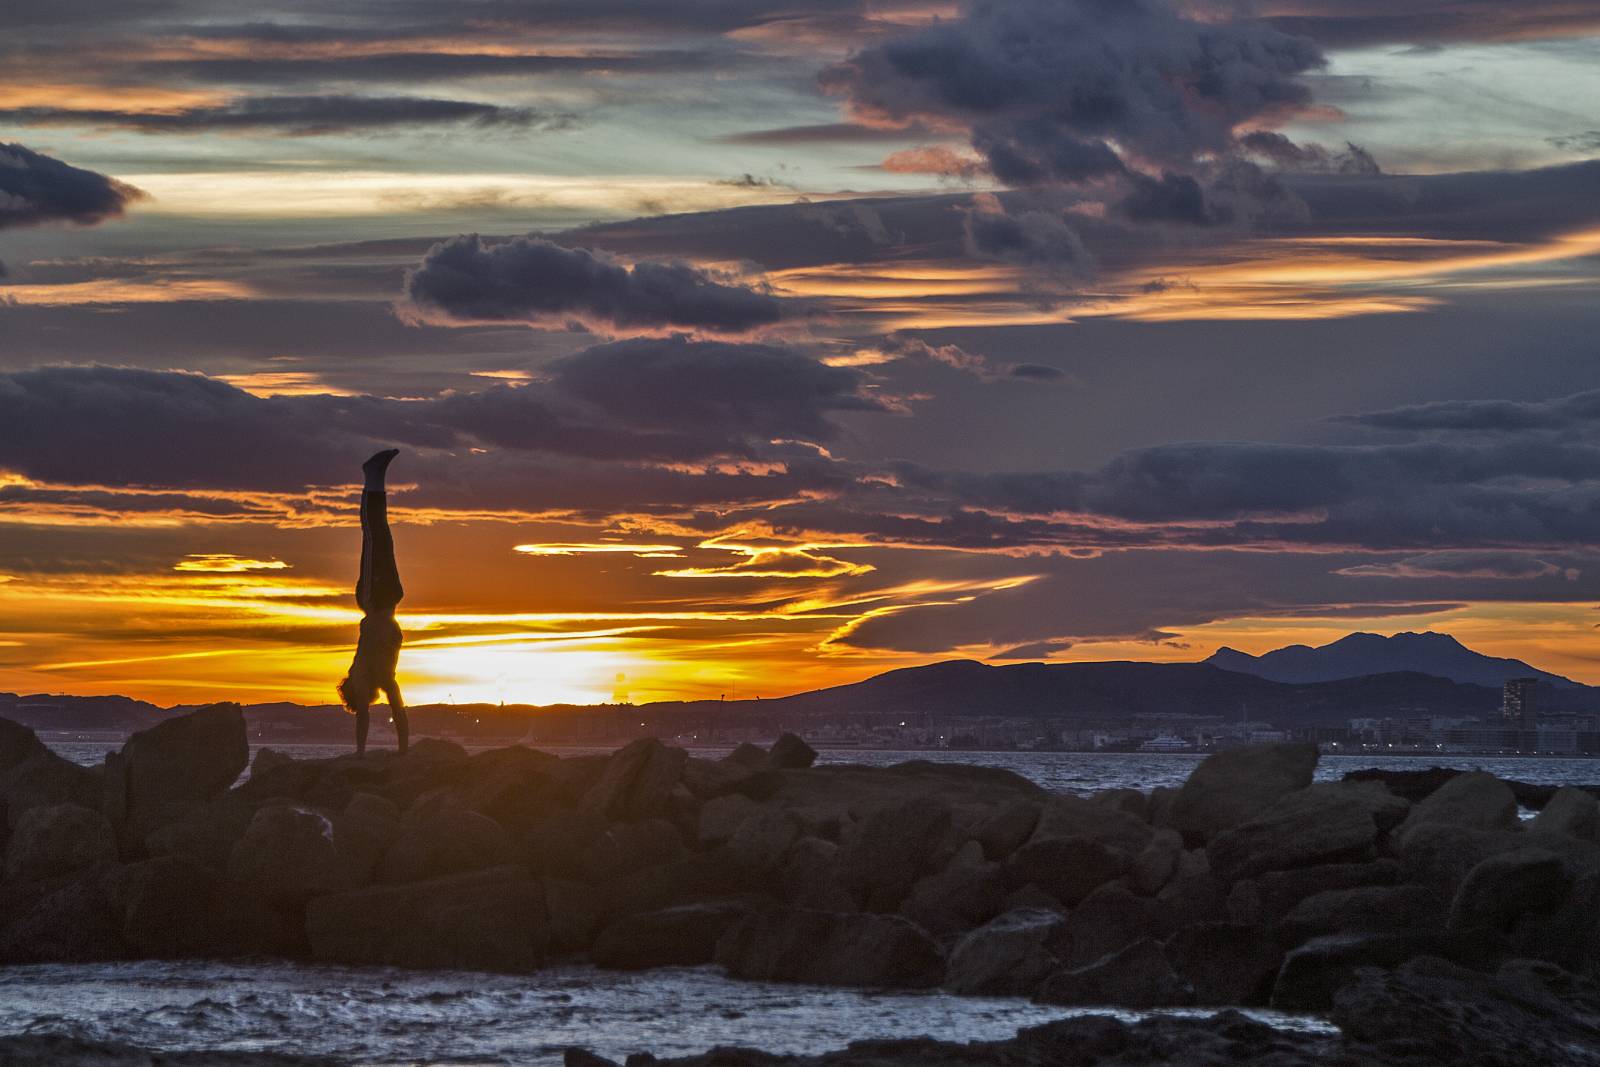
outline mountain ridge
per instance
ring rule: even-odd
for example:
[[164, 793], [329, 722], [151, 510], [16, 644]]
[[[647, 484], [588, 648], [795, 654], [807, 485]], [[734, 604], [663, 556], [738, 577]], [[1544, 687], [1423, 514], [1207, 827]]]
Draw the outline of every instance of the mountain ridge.
[[1484, 655], [1464, 645], [1452, 635], [1430, 631], [1418, 633], [1409, 631], [1389, 636], [1357, 631], [1323, 646], [1289, 645], [1257, 656], [1224, 646], [1203, 661], [1219, 668], [1291, 684], [1319, 683], [1407, 670], [1468, 684], [1497, 687], [1510, 678], [1532, 677], [1555, 688], [1584, 688], [1580, 682], [1533, 667], [1522, 660]]

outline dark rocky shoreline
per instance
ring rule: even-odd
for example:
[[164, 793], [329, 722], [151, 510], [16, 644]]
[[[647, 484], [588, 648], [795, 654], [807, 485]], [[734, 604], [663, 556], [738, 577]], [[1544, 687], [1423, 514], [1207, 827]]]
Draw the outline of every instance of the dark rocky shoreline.
[[[1519, 823], [1514, 788], [1485, 774], [1408, 773], [1312, 785], [1317, 752], [1307, 745], [1264, 745], [1209, 756], [1180, 790], [1110, 790], [1088, 799], [1052, 794], [1005, 770], [917, 761], [888, 768], [811, 766], [816, 754], [795, 736], [711, 762], [648, 739], [606, 756], [557, 757], [516, 746], [472, 755], [451, 742], [420, 740], [409, 754], [296, 761], [264, 749], [240, 786], [248, 756], [244, 720], [236, 705], [214, 705], [137, 734], [101, 768], [81, 768], [49, 752], [28, 729], [0, 719], [0, 802], [4, 803], [4, 880], [0, 882], [0, 963], [260, 955], [341, 963], [524, 972], [572, 958], [620, 969], [716, 963], [738, 978], [1029, 996], [1051, 1004], [1132, 1009], [1262, 1007], [1328, 1015], [1343, 1036], [1278, 1032], [1232, 1013], [1127, 1024], [1075, 1018], [982, 1047], [890, 1042], [790, 1063], [1471, 1063], [1600, 1063], [1600, 997], [1592, 986], [1600, 895], [1600, 803], [1577, 787], [1528, 798], [1543, 807], [1531, 824]], [[767, 1064], [781, 1059], [726, 1050], [683, 1063]]]

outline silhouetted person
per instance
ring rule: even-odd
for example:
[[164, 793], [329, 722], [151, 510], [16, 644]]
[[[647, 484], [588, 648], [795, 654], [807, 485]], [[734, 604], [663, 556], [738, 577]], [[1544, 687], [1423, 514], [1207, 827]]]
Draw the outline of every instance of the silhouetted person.
[[392, 449], [375, 454], [363, 464], [365, 480], [361, 503], [362, 549], [356, 599], [363, 612], [357, 648], [348, 674], [337, 688], [344, 707], [356, 716], [356, 754], [364, 754], [369, 726], [369, 707], [380, 690], [387, 696], [398, 740], [399, 753], [407, 752], [408, 728], [404, 704], [394, 675], [403, 638], [394, 611], [404, 595], [398, 573], [392, 535], [388, 525], [385, 474], [390, 463], [399, 453]]

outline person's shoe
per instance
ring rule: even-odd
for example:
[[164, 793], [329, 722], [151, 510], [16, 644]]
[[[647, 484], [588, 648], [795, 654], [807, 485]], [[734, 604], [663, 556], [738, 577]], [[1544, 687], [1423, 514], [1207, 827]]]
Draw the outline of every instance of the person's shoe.
[[375, 454], [362, 464], [365, 480], [365, 486], [368, 491], [383, 491], [386, 473], [390, 464], [399, 454], [399, 449], [388, 449]]

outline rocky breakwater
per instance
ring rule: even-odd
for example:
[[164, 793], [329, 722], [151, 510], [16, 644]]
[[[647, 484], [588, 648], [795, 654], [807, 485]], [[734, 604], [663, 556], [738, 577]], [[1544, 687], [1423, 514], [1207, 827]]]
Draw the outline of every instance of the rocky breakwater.
[[[0, 721], [0, 799], [4, 804], [4, 880], [0, 882], [0, 961], [265, 954], [343, 963], [524, 971], [569, 958], [617, 969], [716, 963], [738, 978], [1030, 996], [1053, 1004], [1120, 1007], [1255, 1006], [1331, 1015], [1352, 1041], [1440, 1041], [1441, 1003], [1470, 1003], [1473, 1027], [1583, 1000], [1595, 965], [1600, 867], [1596, 798], [1577, 789], [1556, 794], [1532, 824], [1520, 824], [1511, 789], [1487, 774], [1463, 774], [1402, 799], [1380, 782], [1311, 783], [1318, 753], [1307, 745], [1254, 746], [1209, 756], [1180, 789], [1057, 796], [1005, 770], [915, 761], [888, 768], [812, 764], [816, 754], [795, 736], [709, 761], [649, 739], [607, 755], [563, 758], [519, 747], [470, 754], [448, 741], [420, 740], [409, 753], [298, 762], [264, 749], [241, 785], [247, 750], [239, 708], [217, 704], [136, 735], [100, 769], [79, 768], [53, 755], [24, 728]], [[1552, 1034], [1561, 1049], [1592, 1048], [1590, 1015], [1572, 1008]]]

